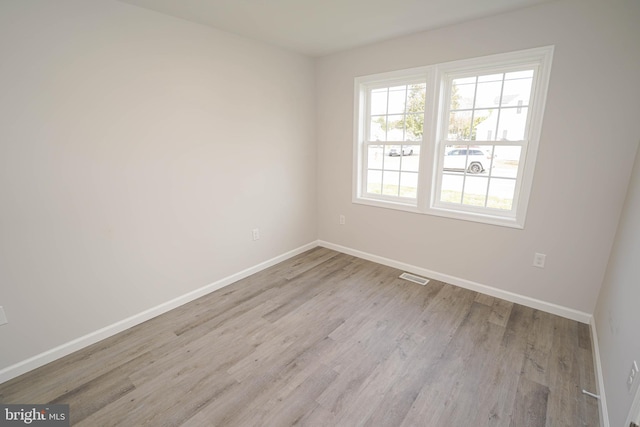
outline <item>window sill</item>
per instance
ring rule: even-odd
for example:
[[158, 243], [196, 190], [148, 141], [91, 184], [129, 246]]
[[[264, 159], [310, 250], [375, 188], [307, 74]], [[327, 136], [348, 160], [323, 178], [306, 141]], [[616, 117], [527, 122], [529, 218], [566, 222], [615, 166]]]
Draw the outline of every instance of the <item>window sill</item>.
[[473, 213], [438, 207], [430, 207], [423, 213], [435, 216], [480, 223], [497, 226], [519, 229], [524, 229], [524, 219], [519, 220], [515, 218], [504, 217], [487, 214]]
[[518, 219], [478, 213], [473, 213], [438, 207], [433, 207], [422, 210], [415, 205], [399, 202], [360, 197], [354, 197], [352, 201], [355, 204], [370, 206], [407, 212], [435, 216], [452, 219], [479, 223], [517, 229], [524, 229], [524, 219], [518, 222]]
[[398, 201], [391, 201], [379, 199], [360, 197], [353, 197], [353, 203], [358, 204], [377, 207], [396, 210], [409, 212], [416, 213], [422, 213], [415, 204], [405, 203]]

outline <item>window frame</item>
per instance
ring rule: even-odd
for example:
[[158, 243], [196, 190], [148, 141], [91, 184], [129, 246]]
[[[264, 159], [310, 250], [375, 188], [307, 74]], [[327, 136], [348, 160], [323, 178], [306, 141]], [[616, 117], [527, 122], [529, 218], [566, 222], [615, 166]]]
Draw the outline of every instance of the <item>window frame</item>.
[[[359, 77], [355, 77], [354, 92], [354, 109], [353, 184], [352, 199], [353, 203], [361, 204], [522, 229], [524, 225], [533, 181], [551, 68], [554, 46], [537, 48], [493, 55]], [[532, 84], [523, 141], [491, 141], [475, 140], [465, 141], [470, 150], [472, 145], [522, 146], [515, 184], [513, 207], [511, 211], [438, 201], [443, 171], [444, 147], [456, 143], [443, 137], [448, 131], [449, 97], [453, 79], [466, 75], [471, 76], [496, 72], [507, 72], [522, 69], [526, 67], [535, 68]], [[408, 80], [417, 78], [426, 81], [424, 128], [420, 149], [417, 198], [409, 199], [392, 196], [373, 196], [367, 193], [367, 148], [370, 143], [366, 141], [369, 112], [368, 93], [372, 87], [390, 87], [395, 83], [405, 84]], [[408, 144], [399, 145], [418, 145], [415, 141]]]
[[[357, 163], [354, 169], [354, 182], [358, 184], [354, 186], [353, 200], [362, 201], [366, 204], [383, 207], [393, 207], [418, 213], [418, 196], [415, 202], [410, 198], [382, 195], [375, 195], [366, 191], [368, 166], [367, 148], [372, 143], [368, 139], [369, 134], [368, 125], [370, 116], [369, 111], [370, 100], [367, 92], [378, 88], [389, 87], [396, 85], [407, 85], [414, 82], [427, 83], [426, 77], [429, 72], [429, 67], [420, 67], [409, 69], [356, 78], [355, 91], [355, 115], [354, 138], [356, 142], [354, 146], [354, 158]], [[424, 145], [425, 136], [423, 132], [422, 141], [394, 141], [398, 144], [388, 141], [379, 141], [384, 145], [400, 145], [401, 149], [405, 145], [419, 145], [421, 150]], [[421, 176], [422, 163], [418, 168], [418, 182]], [[418, 192], [420, 187], [419, 181], [418, 183]]]

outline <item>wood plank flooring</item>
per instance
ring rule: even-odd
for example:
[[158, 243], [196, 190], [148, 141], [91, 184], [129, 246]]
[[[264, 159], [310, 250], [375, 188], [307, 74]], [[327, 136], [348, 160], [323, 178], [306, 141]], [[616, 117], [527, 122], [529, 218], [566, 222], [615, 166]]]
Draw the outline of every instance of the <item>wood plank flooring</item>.
[[589, 326], [433, 280], [423, 286], [397, 278], [401, 271], [323, 248], [314, 249], [8, 382], [0, 385], [0, 403], [69, 403], [72, 425], [85, 426], [478, 426], [532, 427], [599, 426], [597, 401], [581, 393], [581, 389], [596, 390]]

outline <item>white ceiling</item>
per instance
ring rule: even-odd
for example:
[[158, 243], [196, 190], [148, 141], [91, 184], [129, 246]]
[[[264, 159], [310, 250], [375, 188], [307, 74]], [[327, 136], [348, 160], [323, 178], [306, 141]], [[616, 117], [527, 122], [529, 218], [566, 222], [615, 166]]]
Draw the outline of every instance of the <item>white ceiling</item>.
[[550, 0], [119, 0], [127, 3], [231, 32], [311, 56], [318, 56], [374, 42], [538, 4]]

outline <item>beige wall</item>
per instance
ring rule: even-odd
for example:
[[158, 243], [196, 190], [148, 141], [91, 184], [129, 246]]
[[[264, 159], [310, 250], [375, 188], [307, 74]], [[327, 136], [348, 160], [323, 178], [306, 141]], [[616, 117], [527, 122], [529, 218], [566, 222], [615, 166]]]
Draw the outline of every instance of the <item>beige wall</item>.
[[[109, 325], [315, 240], [316, 235], [314, 92], [313, 60], [218, 31], [111, 0], [4, 0], [0, 4], [0, 300], [11, 323], [0, 327], [0, 369]], [[250, 229], [260, 227], [261, 239], [253, 243]]]
[[634, 394], [640, 383], [640, 378], [636, 378], [634, 388], [629, 392], [626, 383], [633, 361], [640, 363], [640, 224], [640, 149], [637, 154], [632, 176], [625, 204], [595, 312], [595, 321], [598, 337], [607, 403], [612, 426], [623, 426], [629, 412]]
[[[640, 51], [636, 45], [640, 38], [638, 1], [630, 0], [604, 2], [586, 0], [552, 2], [514, 12], [397, 39], [321, 58], [317, 63], [318, 205], [319, 238], [328, 242], [565, 307], [589, 314], [593, 312], [605, 269], [630, 174], [637, 137], [640, 91]], [[536, 170], [525, 228], [520, 230], [352, 204], [353, 100], [354, 77], [364, 75], [546, 45], [556, 45]], [[545, 270], [532, 267], [534, 252], [547, 253]], [[339, 226], [339, 214], [346, 215], [346, 225]]]

